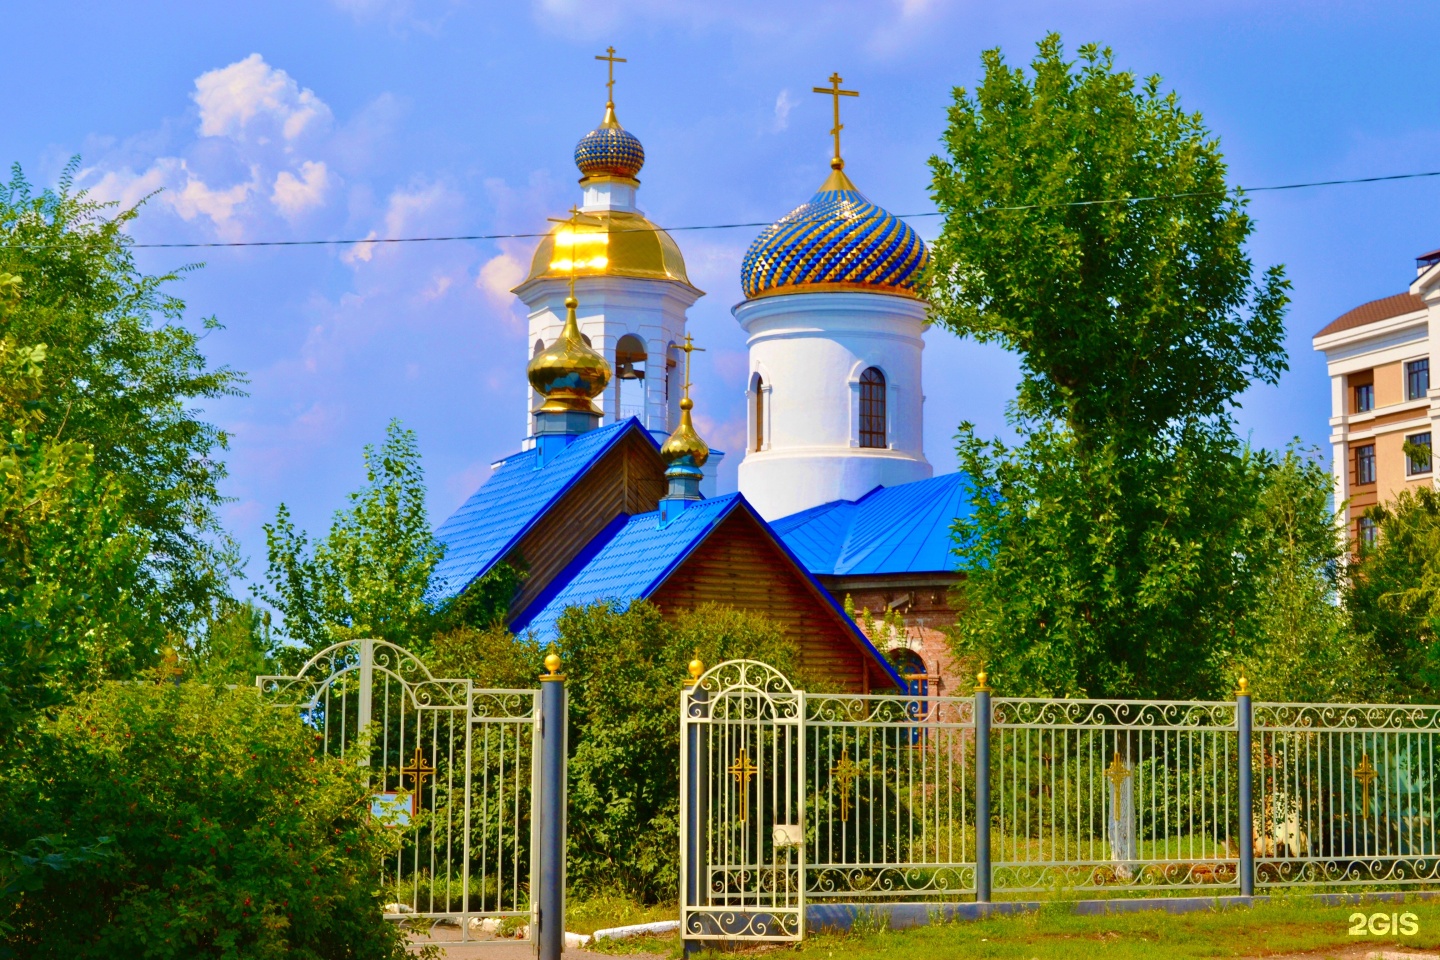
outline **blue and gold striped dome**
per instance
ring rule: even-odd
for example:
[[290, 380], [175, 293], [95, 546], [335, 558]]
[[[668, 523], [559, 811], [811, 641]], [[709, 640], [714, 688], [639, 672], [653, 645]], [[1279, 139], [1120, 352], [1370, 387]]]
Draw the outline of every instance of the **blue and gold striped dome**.
[[643, 166], [645, 158], [643, 146], [637, 137], [622, 128], [616, 119], [613, 104], [607, 104], [607, 110], [601, 125], [584, 136], [575, 146], [574, 159], [576, 165], [585, 177], [619, 177], [634, 179]]
[[909, 225], [866, 199], [837, 167], [813, 197], [761, 233], [751, 245], [744, 258], [741, 272], [742, 290], [747, 299], [776, 294], [848, 289], [917, 296], [917, 286], [928, 261], [927, 248]]

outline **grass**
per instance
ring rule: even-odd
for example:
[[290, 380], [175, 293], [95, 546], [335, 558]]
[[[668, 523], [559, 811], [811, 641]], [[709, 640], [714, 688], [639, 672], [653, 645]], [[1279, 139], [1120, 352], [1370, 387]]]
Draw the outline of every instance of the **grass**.
[[[1252, 907], [1173, 914], [1157, 911], [1101, 916], [1075, 916], [1066, 902], [1051, 903], [1036, 913], [977, 921], [957, 921], [900, 931], [889, 931], [880, 923], [862, 921], [851, 934], [815, 933], [802, 944], [756, 945], [703, 955], [722, 960], [765, 954], [768, 960], [1006, 960], [1216, 960], [1306, 954], [1322, 957], [1332, 952], [1397, 948], [1414, 950], [1440, 947], [1440, 902], [1370, 903], [1353, 906], [1323, 906], [1308, 898], [1294, 897]], [[675, 918], [675, 905], [643, 907], [619, 898], [603, 898], [569, 906], [567, 927], [579, 933], [605, 927]], [[1350, 935], [1353, 913], [1408, 914], [1415, 914], [1418, 931], [1413, 935]], [[673, 958], [681, 954], [678, 936], [600, 942], [589, 949], [608, 954], [648, 953]]]

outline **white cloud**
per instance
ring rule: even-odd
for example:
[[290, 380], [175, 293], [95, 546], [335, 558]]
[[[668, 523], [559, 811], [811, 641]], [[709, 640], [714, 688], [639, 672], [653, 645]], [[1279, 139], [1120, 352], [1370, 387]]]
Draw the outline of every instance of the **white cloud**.
[[788, 89], [781, 90], [776, 100], [774, 108], [774, 122], [773, 129], [777, 132], [783, 131], [788, 128], [789, 114], [798, 101], [793, 98]]
[[250, 194], [258, 185], [258, 172], [252, 168], [252, 179], [225, 189], [212, 188], [190, 172], [183, 159], [179, 165], [186, 178], [183, 185], [162, 195], [183, 219], [190, 221], [201, 215], [208, 216], [221, 230], [230, 226], [237, 207], [244, 203]]
[[[346, 253], [342, 254], [342, 260], [352, 266], [362, 262], [368, 262], [372, 259], [376, 243], [362, 242], [353, 245]], [[379, 235], [372, 229], [367, 235], [366, 240], [373, 240]]]
[[200, 132], [202, 136], [227, 136], [237, 139], [243, 138], [254, 121], [266, 119], [277, 126], [285, 141], [293, 141], [313, 124], [328, 122], [332, 116], [329, 107], [308, 88], [303, 89], [283, 70], [271, 67], [257, 52], [245, 58], [220, 69], [208, 71], [197, 78], [192, 96], [200, 110]]
[[[175, 157], [160, 157], [149, 169], [138, 175], [128, 168], [117, 171], [108, 171], [87, 190], [93, 198], [103, 201], [118, 201], [122, 207], [128, 207], [147, 195], [161, 191], [156, 201], [169, 207], [188, 223], [200, 216], [208, 217], [226, 239], [238, 239], [241, 225], [235, 219], [239, 209], [259, 186], [258, 169], [252, 166], [250, 179], [224, 188], [212, 187], [194, 173], [184, 159]], [[87, 176], [81, 174], [82, 185]]]
[[511, 290], [522, 282], [525, 276], [525, 268], [519, 258], [509, 253], [502, 253], [487, 261], [481, 268], [476, 279], [476, 286], [499, 306], [509, 307], [516, 301]]
[[292, 218], [305, 211], [322, 204], [329, 185], [329, 172], [324, 162], [306, 161], [301, 164], [299, 177], [289, 171], [280, 171], [275, 180], [270, 200], [286, 216]]
[[430, 214], [440, 211], [454, 213], [464, 200], [440, 182], [427, 184], [416, 183], [413, 187], [396, 189], [389, 198], [385, 223], [388, 237], [399, 237], [433, 219]]

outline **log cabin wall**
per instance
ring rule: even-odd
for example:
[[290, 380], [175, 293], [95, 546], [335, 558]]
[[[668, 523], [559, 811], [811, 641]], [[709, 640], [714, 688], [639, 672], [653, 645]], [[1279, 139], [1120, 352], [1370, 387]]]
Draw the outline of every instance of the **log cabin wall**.
[[890, 679], [841, 624], [840, 615], [821, 599], [749, 513], [736, 508], [650, 597], [664, 614], [711, 602], [762, 615], [773, 621], [798, 648], [806, 680], [821, 689], [858, 693], [894, 689]]
[[622, 513], [633, 514], [655, 511], [666, 489], [664, 464], [655, 448], [640, 435], [631, 433], [590, 468], [507, 555], [506, 560], [528, 571], [509, 612], [512, 617], [524, 608], [559, 574], [609, 522]]

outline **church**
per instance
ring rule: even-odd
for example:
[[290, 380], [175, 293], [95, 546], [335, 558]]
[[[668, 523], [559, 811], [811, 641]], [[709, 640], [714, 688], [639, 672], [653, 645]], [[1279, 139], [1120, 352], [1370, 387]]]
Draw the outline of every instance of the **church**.
[[[738, 467], [738, 492], [716, 495], [716, 468], [724, 454], [709, 448], [693, 425], [687, 311], [703, 294], [688, 279], [681, 247], [636, 205], [645, 148], [616, 118], [612, 47], [604, 117], [574, 148], [582, 199], [537, 245], [528, 276], [513, 291], [529, 310], [524, 440], [436, 533], [448, 551], [435, 573], [444, 595], [455, 596], [503, 562], [526, 572], [508, 613], [510, 630], [544, 643], [556, 639], [558, 618], [568, 607], [649, 600], [666, 615], [712, 601], [765, 615], [796, 644], [806, 672], [839, 689], [942, 694], [955, 671], [942, 630], [955, 619], [946, 596], [959, 579], [950, 526], [968, 510], [969, 487], [961, 474], [936, 476], [924, 453], [922, 362], [927, 309], [917, 290], [927, 259], [926, 246], [910, 226], [864, 197], [846, 173], [840, 149], [842, 78], [829, 77], [834, 116], [832, 171], [813, 196], [760, 233], [745, 255], [740, 277], [744, 300], [732, 310], [748, 341], [747, 444]], [[845, 609], [900, 615], [904, 629], [864, 629]]]

